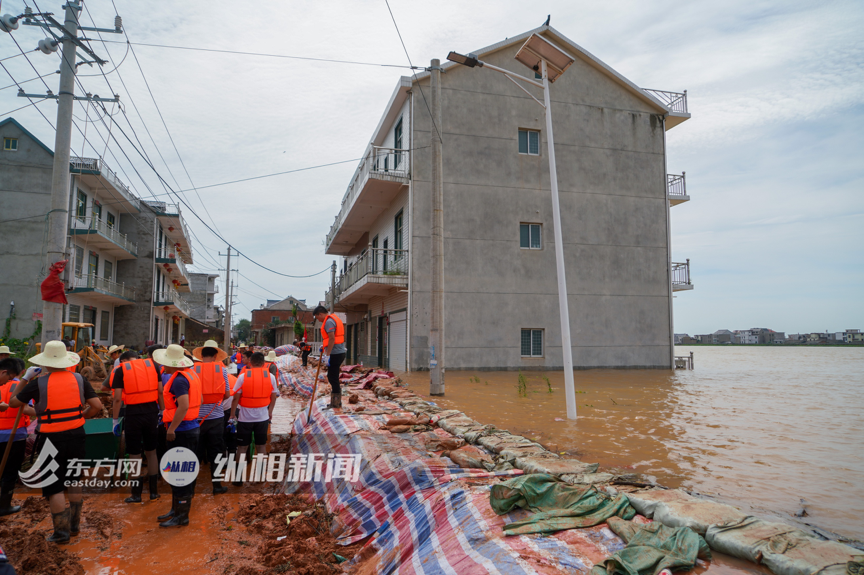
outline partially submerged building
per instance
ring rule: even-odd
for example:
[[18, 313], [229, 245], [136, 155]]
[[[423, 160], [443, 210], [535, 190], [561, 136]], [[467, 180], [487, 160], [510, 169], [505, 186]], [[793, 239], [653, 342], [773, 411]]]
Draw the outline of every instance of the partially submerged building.
[[[445, 344], [447, 369], [561, 369], [563, 365], [553, 239], [549, 170], [543, 109], [502, 74], [445, 63], [441, 81], [443, 126], [433, 125], [427, 106], [431, 94], [429, 72], [400, 78], [349, 185], [325, 242], [326, 253], [344, 257], [334, 294], [336, 311], [347, 313], [348, 362], [384, 365], [395, 370], [428, 370], [430, 358], [432, 138], [443, 138]], [[551, 86], [574, 364], [578, 368], [605, 367], [673, 367], [673, 291], [692, 289], [688, 262], [671, 261], [671, 207], [689, 200], [683, 175], [667, 174], [665, 132], [689, 118], [685, 94], [642, 89], [551, 27], [544, 26], [474, 52], [481, 60], [523, 75], [531, 72], [513, 58], [528, 36], [536, 32], [576, 58], [573, 66]]]

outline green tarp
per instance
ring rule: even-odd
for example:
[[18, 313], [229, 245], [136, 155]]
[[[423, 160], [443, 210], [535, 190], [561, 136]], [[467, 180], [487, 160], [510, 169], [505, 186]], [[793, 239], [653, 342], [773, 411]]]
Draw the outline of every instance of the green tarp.
[[588, 485], [571, 485], [554, 476], [545, 474], [527, 474], [492, 486], [490, 497], [491, 508], [498, 514], [502, 515], [516, 508], [523, 508], [536, 512], [530, 518], [503, 526], [506, 535], [552, 532], [568, 529], [589, 527], [603, 523], [610, 517], [617, 516], [627, 520], [635, 516], [635, 512], [624, 495], [620, 494], [613, 498]]
[[653, 575], [666, 567], [671, 570], [689, 570], [693, 568], [697, 559], [711, 560], [710, 550], [704, 539], [688, 527], [668, 527], [656, 522], [644, 525], [634, 523], [613, 517], [608, 520], [608, 526], [628, 544], [625, 548], [615, 553], [601, 564], [593, 566], [592, 575]]

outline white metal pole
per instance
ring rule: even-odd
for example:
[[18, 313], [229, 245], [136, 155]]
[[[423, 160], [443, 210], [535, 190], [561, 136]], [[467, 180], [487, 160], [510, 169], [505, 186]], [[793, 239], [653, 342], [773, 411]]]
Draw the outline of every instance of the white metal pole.
[[561, 329], [561, 338], [564, 367], [565, 389], [565, 395], [568, 419], [577, 419], [570, 327], [570, 319], [566, 284], [564, 256], [557, 175], [555, 157], [547, 65], [545, 60], [541, 60], [542, 64], [542, 76], [544, 95], [546, 125], [553, 213], [553, 228], [556, 260]]

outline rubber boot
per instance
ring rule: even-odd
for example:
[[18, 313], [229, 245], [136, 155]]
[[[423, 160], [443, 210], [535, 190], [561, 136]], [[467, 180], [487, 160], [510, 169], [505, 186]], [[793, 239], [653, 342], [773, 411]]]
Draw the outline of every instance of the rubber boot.
[[131, 496], [124, 500], [125, 503], [139, 503], [143, 501], [141, 497], [143, 489], [143, 483], [140, 478], [132, 479]]
[[342, 407], [342, 397], [341, 393], [337, 393], [339, 394], [335, 394], [335, 403], [336, 403], [335, 407], [341, 409]]
[[170, 519], [174, 517], [176, 512], [175, 511], [177, 504], [177, 498], [172, 492], [172, 506], [171, 510], [167, 513], [163, 515], [157, 517], [157, 521], [162, 522]]
[[167, 520], [159, 524], [162, 527], [186, 526], [189, 522], [189, 512], [190, 512], [192, 496], [187, 496], [182, 498], [177, 498], [174, 516]]
[[330, 403], [327, 407], [328, 409], [332, 409], [336, 407], [337, 405], [337, 394], [331, 392], [330, 397]]
[[52, 513], [52, 520], [54, 529], [53, 534], [47, 537], [47, 541], [60, 544], [61, 543], [68, 543], [70, 539], [70, 534], [71, 512], [68, 507], [59, 513]]
[[227, 492], [228, 491], [227, 487], [223, 486], [221, 482], [213, 480], [215, 481], [212, 482], [213, 488], [213, 495], [223, 494]]
[[80, 530], [80, 526], [81, 514], [83, 505], [83, 501], [79, 501], [77, 502], [70, 502], [70, 510], [71, 514], [70, 523], [70, 533], [73, 535], [77, 535]]
[[12, 505], [13, 492], [6, 492], [0, 493], [0, 516], [4, 516], [9, 515], [16, 513], [20, 511], [21, 507], [17, 505]]
[[158, 491], [158, 475], [149, 475], [149, 496], [151, 501], [160, 498]]

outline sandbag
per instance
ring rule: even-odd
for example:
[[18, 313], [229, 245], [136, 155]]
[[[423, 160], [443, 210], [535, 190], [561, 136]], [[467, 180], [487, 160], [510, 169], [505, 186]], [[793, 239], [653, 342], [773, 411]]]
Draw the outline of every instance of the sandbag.
[[590, 472], [575, 474], [563, 474], [559, 477], [566, 482], [572, 484], [600, 484], [610, 482], [615, 477], [612, 473], [600, 472], [602, 473]]
[[517, 457], [515, 461], [517, 467], [528, 473], [542, 473], [555, 476], [560, 476], [566, 474], [572, 475], [597, 472], [598, 464], [594, 463], [588, 464], [575, 459], [567, 459], [555, 457], [549, 457], [529, 456], [527, 457]]
[[656, 490], [640, 491], [626, 494], [631, 505], [641, 514], [670, 527], [689, 527], [701, 535], [705, 534], [708, 528], [712, 525], [738, 521], [744, 518], [745, 514], [733, 507], [708, 500], [693, 497], [683, 491], [675, 489], [665, 490]]
[[494, 467], [494, 463], [489, 455], [485, 453], [481, 450], [474, 446], [464, 446], [449, 452], [448, 457], [455, 463], [463, 468], [471, 468], [488, 470]]

